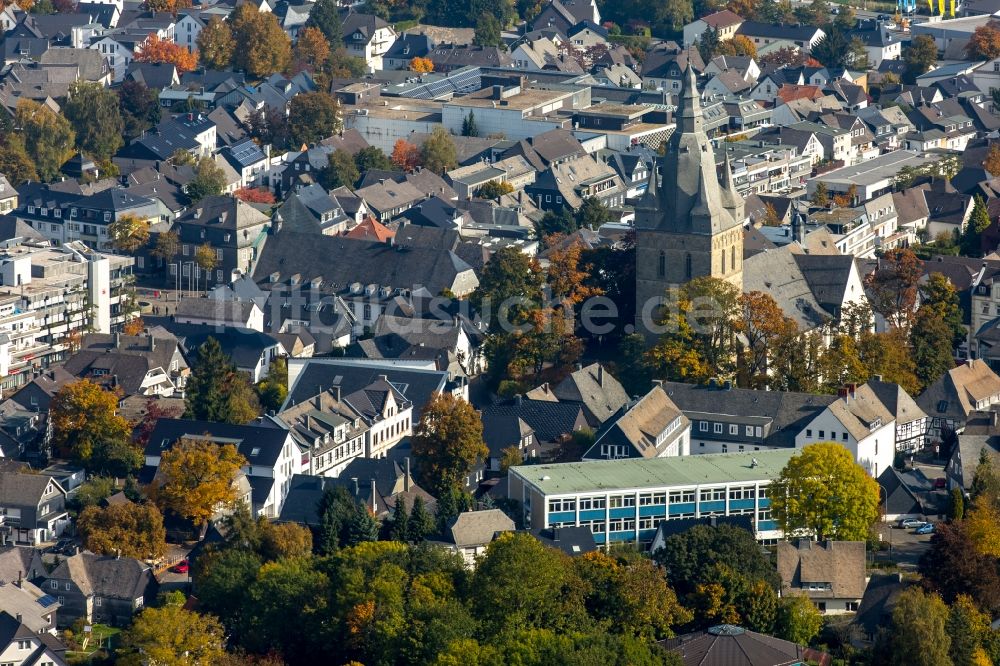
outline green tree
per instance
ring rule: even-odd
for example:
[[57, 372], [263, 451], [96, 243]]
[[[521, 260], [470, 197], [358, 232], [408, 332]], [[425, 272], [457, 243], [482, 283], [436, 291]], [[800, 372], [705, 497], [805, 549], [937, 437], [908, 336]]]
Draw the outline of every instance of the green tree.
[[964, 496], [960, 487], [954, 487], [949, 494], [949, 506], [948, 515], [951, 520], [956, 521], [961, 521], [964, 515], [965, 507], [965, 501]]
[[457, 167], [457, 151], [451, 135], [442, 126], [436, 126], [429, 137], [425, 141], [421, 149], [422, 160], [424, 167], [439, 175], [446, 171]]
[[117, 490], [116, 484], [116, 480], [111, 477], [105, 476], [92, 476], [78, 487], [73, 498], [75, 505], [81, 510], [88, 507], [100, 505], [102, 501], [114, 494]]
[[220, 195], [226, 185], [225, 174], [221, 167], [219, 167], [211, 157], [205, 156], [199, 160], [195, 169], [195, 177], [186, 185], [186, 192], [194, 203], [206, 197]]
[[925, 283], [920, 286], [921, 300], [921, 306], [933, 310], [948, 326], [952, 332], [952, 348], [956, 347], [966, 340], [967, 330], [963, 323], [958, 294], [953, 284], [942, 273], [932, 272]]
[[970, 497], [973, 503], [982, 504], [990, 503], [997, 504], [1000, 500], [1000, 472], [996, 468], [993, 458], [984, 446], [980, 451], [978, 461], [974, 473], [972, 484], [970, 488]]
[[473, 304], [492, 330], [497, 322], [498, 311], [505, 302], [509, 305], [508, 319], [515, 324], [523, 323], [528, 312], [536, 308], [541, 299], [544, 277], [541, 267], [537, 261], [513, 247], [506, 247], [497, 251], [483, 269], [478, 286], [472, 297]]
[[775, 626], [775, 630], [778, 637], [801, 645], [809, 645], [810, 641], [818, 634], [823, 622], [822, 616], [816, 607], [806, 595], [791, 595], [782, 598], [778, 606]]
[[422, 497], [415, 498], [407, 523], [407, 540], [415, 543], [419, 543], [429, 536], [433, 534], [435, 528], [434, 519], [427, 509]]
[[119, 107], [123, 123], [124, 138], [129, 139], [137, 137], [158, 123], [161, 117], [161, 107], [159, 103], [158, 90], [150, 88], [138, 81], [124, 81], [117, 90]]
[[667, 0], [657, 11], [662, 20], [672, 33], [680, 33], [684, 25], [691, 22], [694, 18], [694, 8], [692, 0]]
[[293, 142], [299, 145], [315, 143], [337, 132], [341, 126], [339, 102], [332, 96], [324, 92], [310, 92], [296, 95], [292, 98], [289, 108], [289, 127]]
[[360, 178], [360, 173], [351, 154], [341, 148], [329, 154], [327, 166], [322, 171], [320, 175], [320, 182], [323, 187], [329, 190], [344, 186], [352, 189]]
[[498, 633], [504, 629], [522, 626], [556, 630], [573, 628], [580, 619], [584, 606], [579, 578], [570, 565], [569, 558], [560, 551], [547, 548], [529, 534], [507, 532], [501, 535], [488, 546], [473, 575], [472, 586], [480, 592], [472, 598], [474, 612], [483, 624], [485, 630]]
[[497, 17], [491, 14], [484, 12], [477, 17], [475, 24], [475, 29], [473, 39], [473, 44], [478, 46], [495, 47], [502, 45], [502, 27]]
[[829, 205], [829, 192], [827, 186], [821, 180], [816, 186], [811, 201], [814, 206], [825, 208]]
[[478, 198], [496, 200], [506, 194], [513, 192], [513, 188], [508, 182], [504, 181], [493, 180], [485, 183], [477, 190], [475, 194]]
[[602, 203], [595, 197], [589, 197], [584, 199], [580, 207], [575, 216], [578, 227], [597, 230], [603, 224], [614, 222], [615, 219], [609, 208]]
[[81, 80], [75, 82], [70, 86], [66, 102], [63, 106], [63, 113], [72, 125], [75, 132], [77, 147], [100, 161], [107, 161], [124, 143], [123, 137], [124, 125], [119, 105], [120, 98], [116, 93], [100, 84]]
[[253, 419], [260, 411], [258, 403], [247, 376], [239, 371], [223, 352], [216, 338], [210, 337], [198, 348], [197, 359], [192, 367], [185, 393], [186, 418], [217, 422], [240, 424]]
[[409, 515], [407, 511], [405, 498], [399, 498], [393, 508], [392, 516], [388, 522], [383, 524], [387, 529], [389, 539], [397, 541], [407, 541], [410, 535], [409, 522]]
[[983, 643], [991, 634], [990, 621], [989, 616], [981, 611], [976, 605], [972, 598], [966, 595], [959, 595], [951, 606], [948, 615], [945, 627], [946, 634], [951, 638], [949, 653], [952, 663], [956, 666], [977, 666], [982, 662], [977, 660], [977, 653], [983, 649]]
[[47, 182], [56, 178], [62, 165], [73, 155], [76, 137], [69, 120], [53, 111], [48, 107], [28, 99], [21, 99], [17, 104], [14, 122], [22, 138], [27, 153], [32, 160], [39, 177]]
[[199, 34], [197, 40], [199, 60], [203, 66], [210, 69], [223, 70], [229, 67], [232, 62], [236, 44], [229, 24], [217, 16], [213, 16]]
[[911, 586], [901, 593], [892, 611], [893, 629], [891, 642], [892, 646], [892, 663], [901, 666], [941, 666], [952, 663], [949, 657], [951, 638], [946, 630], [949, 614], [947, 606], [936, 594], [926, 594], [919, 586]]
[[291, 42], [272, 12], [259, 12], [254, 4], [245, 4], [239, 6], [232, 14], [230, 20], [235, 43], [240, 46], [234, 50], [234, 68], [244, 71], [252, 77], [262, 78], [284, 70], [291, 60]]
[[258, 572], [248, 591], [247, 633], [243, 636], [243, 644], [250, 650], [264, 653], [275, 648], [292, 663], [309, 663], [304, 658], [320, 646], [315, 644], [322, 640], [323, 632], [322, 624], [329, 614], [327, 603], [331, 590], [328, 576], [317, 568], [313, 558], [290, 558], [264, 564]]
[[479, 132], [475, 118], [474, 111], [470, 110], [469, 114], [463, 119], [462, 131], [461, 132], [462, 136], [473, 137], [479, 137]]
[[927, 387], [955, 365], [952, 345], [954, 331], [934, 308], [922, 306], [918, 311], [911, 333], [912, 352], [915, 363], [917, 377], [922, 387]]
[[903, 79], [905, 83], [914, 83], [916, 77], [930, 70], [936, 64], [938, 53], [937, 45], [932, 35], [916, 35], [902, 51], [902, 59], [905, 64]]
[[537, 237], [544, 238], [551, 235], [568, 235], [574, 232], [578, 229], [578, 224], [572, 212], [567, 207], [560, 207], [557, 211], [549, 210], [545, 212], [541, 220], [536, 223]]
[[832, 28], [817, 42], [810, 48], [810, 55], [826, 67], [832, 67], [841, 68], [849, 65], [850, 53], [850, 39], [843, 29]]
[[168, 604], [158, 608], [146, 608], [137, 616], [122, 637], [121, 647], [116, 656], [116, 662], [128, 666], [145, 666], [155, 664], [169, 664], [179, 666], [196, 666], [216, 663], [225, 654], [225, 630], [216, 618], [188, 610], [177, 604]]
[[710, 26], [708, 26], [698, 39], [697, 46], [699, 54], [704, 62], [708, 62], [715, 56], [720, 43], [718, 30]]
[[786, 535], [803, 534], [813, 535], [820, 540], [830, 539], [864, 541], [878, 517], [879, 494], [878, 485], [854, 459], [849, 450], [837, 443], [817, 443], [805, 447], [788, 462], [769, 490], [772, 514]]
[[729, 565], [739, 575], [749, 580], [764, 580], [772, 589], [777, 589], [779, 582], [776, 571], [761, 550], [753, 534], [744, 529], [730, 525], [720, 525], [716, 527], [698, 525], [682, 533], [670, 536], [664, 542], [664, 546], [653, 553], [653, 557], [664, 568], [669, 585], [683, 595], [693, 593], [697, 585], [716, 581], [717, 565]]
[[342, 23], [340, 17], [340, 10], [336, 0], [318, 0], [315, 4], [306, 23], [306, 27], [314, 27], [319, 29], [330, 44], [331, 49], [335, 49], [341, 46], [343, 42], [342, 35]]
[[827, 392], [835, 392], [840, 388], [849, 383], [864, 383], [868, 378], [869, 374], [861, 358], [859, 349], [855, 339], [847, 335], [835, 335], [828, 346], [822, 353], [819, 366], [820, 374], [824, 379], [824, 387]]
[[81, 537], [85, 548], [96, 553], [106, 555], [116, 555], [140, 559], [158, 558], [164, 553], [165, 533], [162, 516], [156, 506], [150, 503], [129, 503], [115, 504], [105, 507], [89, 506], [80, 513], [77, 520], [77, 530]]
[[346, 545], [351, 546], [355, 546], [361, 543], [377, 541], [379, 533], [379, 525], [377, 520], [368, 508], [359, 504], [358, 509], [351, 515], [347, 524], [347, 534]]
[[277, 357], [270, 364], [267, 376], [257, 384], [256, 390], [262, 408], [267, 411], [278, 411], [284, 403], [288, 390], [288, 377], [287, 362], [284, 357]]
[[463, 479], [474, 465], [485, 458], [489, 452], [483, 441], [482, 422], [477, 411], [468, 403], [448, 392], [434, 395], [425, 407], [412, 439], [412, 450], [417, 462], [417, 469], [421, 486], [436, 496], [447, 489], [461, 487]]
[[673, 627], [690, 621], [692, 615], [678, 603], [676, 594], [668, 585], [659, 568], [650, 560], [640, 555], [624, 552], [615, 557], [596, 551], [572, 560], [586, 588], [585, 602], [589, 615], [599, 622], [606, 622], [615, 632], [652, 640], [673, 636]]
[[968, 222], [962, 234], [961, 243], [961, 251], [964, 255], [977, 257], [982, 255], [982, 235], [989, 227], [991, 223], [985, 201], [978, 193], [974, 199], [974, 206]]
[[392, 162], [381, 149], [376, 146], [368, 146], [358, 151], [354, 157], [355, 165], [360, 172], [364, 173], [372, 169], [383, 170], [394, 170], [394, 165]]
[[172, 231], [166, 231], [158, 234], [151, 254], [165, 264], [170, 263], [180, 250], [180, 244], [179, 233]]

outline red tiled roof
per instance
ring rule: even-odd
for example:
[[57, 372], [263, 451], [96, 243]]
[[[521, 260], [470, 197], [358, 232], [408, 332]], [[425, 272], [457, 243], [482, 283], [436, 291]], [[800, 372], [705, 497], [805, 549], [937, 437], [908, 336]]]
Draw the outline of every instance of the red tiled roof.
[[395, 233], [371, 217], [366, 217], [360, 224], [345, 234], [346, 237], [361, 240], [372, 240], [380, 242], [385, 242], [396, 235]]

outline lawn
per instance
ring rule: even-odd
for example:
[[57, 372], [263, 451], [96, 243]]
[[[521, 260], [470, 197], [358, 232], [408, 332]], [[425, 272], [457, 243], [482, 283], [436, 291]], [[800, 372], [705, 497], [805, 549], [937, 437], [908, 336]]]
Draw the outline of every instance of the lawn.
[[66, 655], [69, 664], [89, 664], [96, 661], [99, 663], [105, 660], [108, 654], [112, 651], [116, 644], [121, 630], [107, 625], [94, 624], [85, 648], [83, 643], [88, 637], [82, 630], [73, 634], [72, 639], [66, 642], [72, 647], [79, 648], [67, 650]]

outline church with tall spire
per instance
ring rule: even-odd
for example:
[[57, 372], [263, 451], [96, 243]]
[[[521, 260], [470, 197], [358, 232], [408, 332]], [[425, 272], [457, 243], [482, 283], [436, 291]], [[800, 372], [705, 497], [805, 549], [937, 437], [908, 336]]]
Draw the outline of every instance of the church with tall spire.
[[713, 148], [704, 130], [704, 121], [693, 68], [689, 65], [682, 90], [680, 107], [676, 113], [676, 128], [666, 143], [666, 152], [651, 171], [647, 190], [637, 205], [635, 219], [637, 316], [640, 320], [647, 303], [662, 298], [668, 288], [678, 286], [698, 277], [710, 276], [726, 280], [743, 290], [743, 237], [744, 203], [733, 182], [727, 156], [721, 181], [718, 174]]

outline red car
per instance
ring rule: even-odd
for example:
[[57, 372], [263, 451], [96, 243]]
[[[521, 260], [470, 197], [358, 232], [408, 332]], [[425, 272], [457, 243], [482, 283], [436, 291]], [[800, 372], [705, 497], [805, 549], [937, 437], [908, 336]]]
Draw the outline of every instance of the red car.
[[943, 478], [938, 478], [934, 479], [933, 486], [934, 489], [942, 489], [946, 488], [947, 483], [945, 478], [941, 477]]
[[181, 561], [170, 569], [171, 572], [185, 574], [189, 572], [189, 563], [186, 559]]

